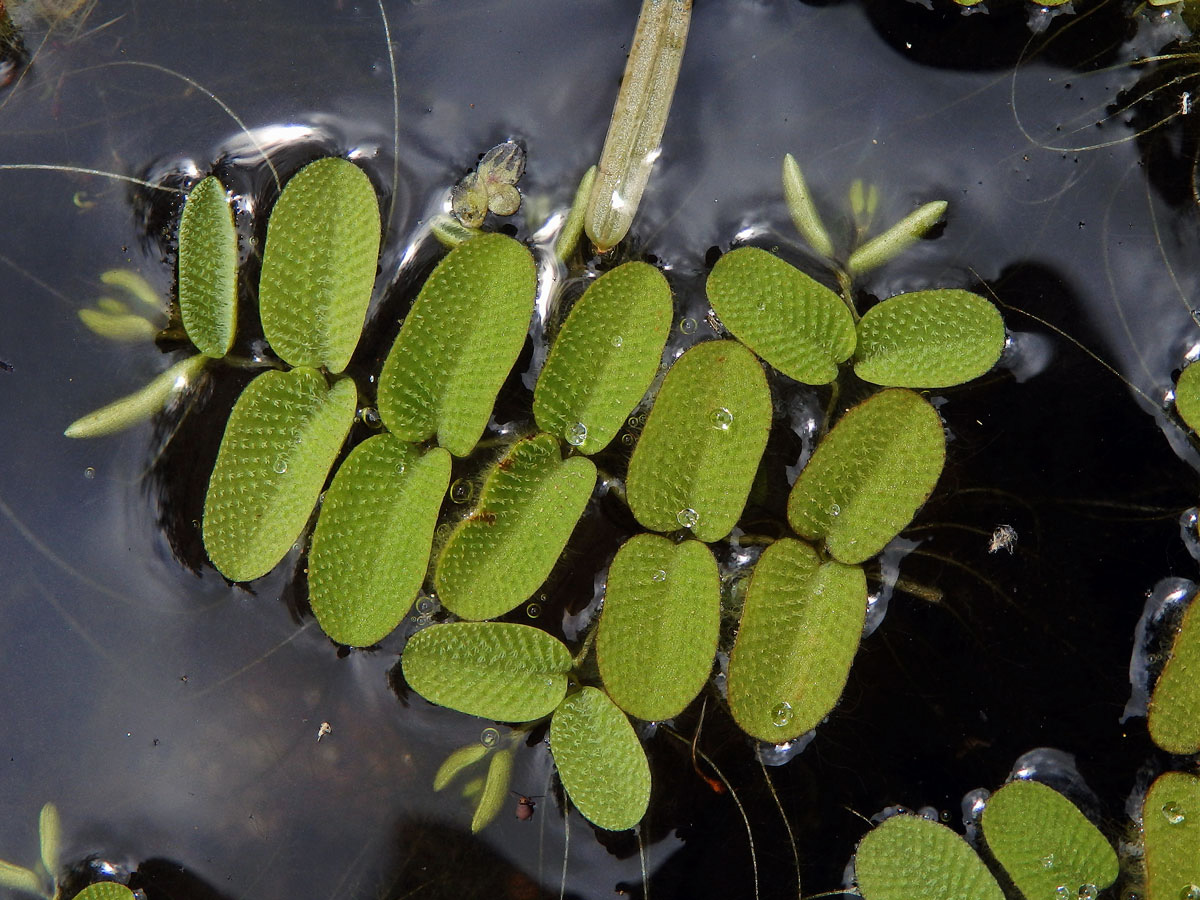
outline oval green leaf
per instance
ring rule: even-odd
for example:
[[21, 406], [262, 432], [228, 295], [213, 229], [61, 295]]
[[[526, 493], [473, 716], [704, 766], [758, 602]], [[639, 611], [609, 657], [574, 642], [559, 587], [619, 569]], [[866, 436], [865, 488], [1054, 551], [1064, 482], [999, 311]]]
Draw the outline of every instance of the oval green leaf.
[[203, 543], [214, 566], [231, 581], [249, 581], [268, 573], [286, 554], [305, 527], [335, 459], [353, 422], [358, 394], [352, 379], [342, 379], [329, 388], [323, 375], [313, 369], [301, 368], [287, 372], [267, 371], [256, 377], [239, 396], [227, 424], [207, 490], [203, 520]]
[[736, 337], [777, 370], [800, 382], [813, 385], [827, 384], [837, 376], [837, 366], [855, 352], [856, 340], [853, 318], [847, 306], [837, 294], [786, 262], [759, 248], [741, 247], [723, 255], [717, 262], [707, 280], [708, 299], [721, 321]]
[[202, 370], [209, 357], [194, 355], [175, 364], [136, 392], [92, 412], [72, 422], [64, 431], [64, 435], [71, 438], [86, 438], [102, 436], [118, 432], [150, 419], [193, 382]]
[[1175, 388], [1175, 405], [1178, 413], [1188, 427], [1195, 431], [1200, 431], [1200, 365], [1191, 364], [1183, 369]]
[[847, 261], [846, 270], [850, 275], [860, 275], [893, 259], [927, 233], [944, 215], [948, 206], [947, 201], [933, 201], [923, 205], [892, 226], [886, 231], [854, 250]]
[[887, 386], [936, 388], [960, 384], [988, 372], [1000, 357], [1006, 340], [1004, 324], [998, 309], [986, 299], [968, 291], [947, 289], [902, 294], [884, 301], [869, 309], [858, 324], [858, 344], [854, 365], [855, 373], [865, 381]]
[[591, 284], [570, 312], [555, 341], [535, 388], [533, 411], [539, 428], [563, 439], [583, 453], [592, 454], [602, 450], [618, 432], [628, 414], [642, 398], [657, 373], [672, 320], [672, 298], [668, 282], [656, 268], [644, 262], [628, 262], [608, 272]]
[[402, 619], [425, 579], [439, 508], [449, 483], [451, 462], [448, 452], [437, 447], [424, 454], [390, 434], [379, 434], [358, 445], [339, 469], [329, 489], [314, 532], [309, 565], [310, 606], [325, 633], [337, 643], [359, 647], [373, 645], [390, 633]]
[[644, 750], [625, 714], [599, 688], [585, 687], [561, 703], [555, 712], [550, 726], [550, 747], [564, 787], [572, 802], [589, 821], [601, 828], [614, 831], [632, 828], [640, 822], [647, 808], [650, 791], [650, 772]]
[[1180, 629], [1174, 640], [1169, 657], [1155, 686], [1149, 705], [1148, 725], [1152, 740], [1161, 748], [1171, 753], [1182, 755], [1200, 753], [1200, 603], [1193, 597], [1184, 615]]
[[1118, 875], [1118, 861], [1115, 851], [1103, 835], [1070, 800], [1044, 784], [1023, 779], [1009, 782], [987, 800], [982, 819], [983, 834], [989, 849], [1027, 900], [1059, 900], [1061, 887], [1065, 885], [1072, 896], [1082, 896], [1081, 885], [1093, 885], [1091, 896], [1113, 883]]
[[667, 374], [630, 461], [627, 482], [628, 502], [637, 521], [647, 528], [665, 533], [688, 527], [700, 541], [716, 541], [728, 534], [741, 514], [766, 443], [772, 415], [770, 392], [762, 367], [750, 352], [734, 341], [712, 341], [693, 346], [678, 359]]
[[867, 604], [865, 575], [860, 568], [831, 561], [821, 565], [814, 549], [799, 541], [784, 538], [771, 545], [756, 563], [745, 598], [742, 617], [729, 665], [728, 698], [730, 709], [739, 726], [753, 737], [773, 743], [787, 741], [816, 727], [834, 707], [844, 689], [863, 628]]
[[471, 825], [472, 832], [477, 833], [493, 821], [503, 807], [508, 797], [513, 763], [513, 754], [511, 750], [505, 749], [496, 752], [491, 758], [485, 782], [478, 801]]
[[224, 187], [216, 177], [208, 176], [195, 185], [187, 197], [181, 217], [178, 252], [179, 277], [178, 284], [180, 311], [187, 336], [203, 355], [219, 359], [228, 353], [235, 335], [237, 290], [237, 240], [232, 212]]
[[40, 854], [43, 866], [51, 877], [57, 879], [60, 861], [61, 833], [61, 822], [56, 806], [48, 802], [42, 808], [39, 815], [39, 834]]
[[86, 887], [75, 895], [74, 900], [134, 900], [135, 894], [126, 886], [116, 882], [97, 882]]
[[379, 204], [373, 187], [363, 171], [344, 158], [323, 158], [304, 167], [287, 183], [269, 218], [259, 292], [260, 317], [264, 335], [274, 351], [292, 366], [324, 367], [335, 374], [346, 367], [358, 342], [374, 285], [381, 235]]
[[533, 259], [526, 247], [501, 234], [482, 234], [458, 245], [440, 262], [422, 288], [384, 364], [378, 394], [379, 411], [388, 428], [404, 440], [420, 442], [436, 435], [439, 443], [457, 457], [470, 454], [486, 426], [497, 394], [520, 352], [532, 317], [537, 277]]
[[901, 389], [886, 389], [849, 410], [821, 442], [796, 481], [788, 500], [788, 521], [799, 535], [811, 540], [824, 539], [830, 554], [843, 563], [857, 564], [874, 555], [904, 528], [932, 491], [941, 472], [945, 455], [945, 439], [941, 421], [933, 407], [916, 393]]
[[431, 702], [468, 714], [505, 722], [535, 721], [552, 712], [564, 698], [572, 659], [566, 646], [542, 630], [521, 624], [460, 622], [430, 626], [414, 634], [403, 649], [402, 671], [411, 688]]
[[0, 859], [0, 887], [4, 887], [14, 891], [31, 894], [41, 897], [45, 897], [45, 886], [40, 876], [29, 869]]
[[558, 442], [551, 435], [541, 434], [516, 442], [505, 457], [493, 467], [484, 482], [477, 507], [451, 534], [436, 563], [434, 587], [444, 607], [463, 619], [488, 619], [504, 614], [530, 596], [544, 582], [562, 552], [591, 495], [596, 479], [596, 467], [583, 456], [562, 460]]
[[1158, 777], [1148, 790], [1143, 809], [1144, 860], [1148, 900], [1190, 900], [1200, 894], [1200, 778], [1181, 772], [1167, 772]]
[[433, 781], [433, 790], [439, 791], [446, 787], [459, 774], [464, 770], [485, 757], [490, 750], [480, 742], [476, 742], [460, 748], [451, 753], [438, 769]]
[[914, 815], [897, 815], [888, 819], [865, 836], [858, 847], [854, 863], [858, 889], [865, 900], [1004, 900], [1003, 892], [980, 858], [960, 836], [941, 824]]
[[608, 695], [628, 714], [651, 721], [671, 718], [681, 712], [697, 695], [710, 674], [716, 650], [720, 620], [720, 579], [716, 561], [706, 545], [696, 541], [675, 542], [658, 535], [643, 534], [632, 537], [619, 549], [610, 567], [596, 643], [599, 671]]

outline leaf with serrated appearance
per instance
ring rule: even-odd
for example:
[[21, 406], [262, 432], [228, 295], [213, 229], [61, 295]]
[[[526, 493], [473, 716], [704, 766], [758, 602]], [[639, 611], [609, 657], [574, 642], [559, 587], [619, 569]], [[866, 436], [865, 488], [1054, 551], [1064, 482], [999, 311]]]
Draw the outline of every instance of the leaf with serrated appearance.
[[362, 647], [379, 642], [396, 627], [415, 597], [425, 577], [438, 513], [450, 478], [451, 461], [448, 452], [437, 447], [424, 454], [390, 434], [379, 434], [358, 445], [339, 469], [327, 493], [314, 531], [309, 566], [310, 606], [325, 633], [337, 643]]
[[286, 554], [306, 526], [329, 472], [354, 419], [357, 393], [353, 380], [341, 379], [329, 388], [323, 375], [307, 367], [286, 372], [268, 371], [256, 377], [240, 395], [229, 418], [208, 487], [204, 508], [203, 531], [204, 546], [214, 566], [231, 581], [249, 581], [268, 573]]
[[533, 721], [551, 713], [565, 697], [568, 673], [573, 665], [570, 653], [560, 641], [539, 629], [521, 624], [461, 622], [429, 626], [413, 635], [402, 653], [402, 670], [408, 685], [429, 701], [468, 714], [505, 722]]
[[179, 269], [178, 292], [182, 320], [187, 336], [203, 355], [216, 358], [226, 356], [232, 344], [236, 325], [237, 278], [237, 241], [232, 212], [223, 186], [217, 178], [210, 176], [200, 181], [190, 192], [184, 206], [179, 231], [178, 261]]
[[858, 846], [854, 866], [859, 891], [864, 900], [1003, 900], [1003, 892], [980, 858], [961, 837], [943, 825], [918, 816], [901, 814], [891, 817], [867, 834]]
[[1156, 684], [1150, 701], [1148, 723], [1151, 738], [1161, 748], [1171, 753], [1182, 755], [1200, 753], [1200, 604], [1193, 596], [1184, 615], [1180, 629], [1174, 640], [1168, 659]]

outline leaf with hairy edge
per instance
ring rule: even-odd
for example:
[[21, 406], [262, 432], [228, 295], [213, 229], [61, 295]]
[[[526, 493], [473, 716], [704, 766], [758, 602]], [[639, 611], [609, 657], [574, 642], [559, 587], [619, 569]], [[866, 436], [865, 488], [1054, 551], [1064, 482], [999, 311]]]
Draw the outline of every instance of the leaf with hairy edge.
[[268, 573], [284, 556], [302, 533], [355, 416], [357, 393], [353, 380], [343, 378], [328, 388], [325, 377], [313, 369], [299, 368], [288, 372], [268, 371], [256, 377], [240, 395], [229, 418], [208, 487], [203, 518], [203, 537], [206, 550], [216, 569], [231, 581], [249, 581]]
[[492, 468], [484, 482], [476, 509], [450, 535], [437, 561], [434, 578], [435, 589], [444, 607], [463, 619], [491, 619], [508, 612], [534, 593], [550, 574], [586, 506], [595, 485], [597, 471], [591, 461], [581, 456], [562, 460], [558, 442], [551, 435], [541, 434], [516, 442], [505, 457]]
[[522, 348], [533, 312], [537, 275], [533, 259], [526, 247], [502, 234], [482, 234], [458, 245], [440, 262], [421, 289], [384, 364], [380, 379], [378, 409], [388, 429], [404, 440], [420, 442], [436, 435], [440, 445], [459, 457], [469, 455], [486, 427], [496, 396]]
[[837, 365], [850, 357], [856, 346], [854, 322], [848, 307], [837, 294], [786, 262], [759, 248], [742, 247], [725, 254], [717, 262], [707, 280], [708, 299], [721, 321], [735, 336], [775, 369], [796, 380], [811, 385], [827, 384], [837, 376]]
[[566, 646], [542, 630], [522, 624], [457, 622], [430, 626], [416, 633], [405, 646], [401, 660], [403, 674], [410, 687], [430, 702], [472, 715], [504, 722], [532, 721], [551, 713], [564, 698], [572, 659]]
[[439, 791], [446, 787], [459, 774], [467, 768], [483, 759], [490, 750], [480, 742], [476, 742], [453, 751], [442, 764], [435, 775], [433, 783], [433, 790]]
[[148, 420], [162, 409], [192, 383], [203, 369], [209, 358], [202, 355], [194, 355], [175, 364], [137, 391], [75, 420], [64, 430], [64, 435], [71, 438], [88, 438], [110, 435]]
[[511, 750], [505, 749], [496, 752], [491, 758], [486, 779], [471, 824], [472, 833], [477, 833], [493, 821], [504, 805], [508, 797], [513, 763], [513, 754]]
[[816, 727], [835, 706], [844, 688], [863, 628], [867, 603], [865, 576], [860, 568], [833, 561], [821, 564], [813, 547], [787, 537], [772, 544], [757, 561], [746, 594], [741, 621], [729, 664], [728, 697], [731, 712], [740, 727], [753, 737], [772, 743], [787, 741]]
[[620, 429], [626, 416], [640, 401], [656, 375], [672, 321], [671, 289], [658, 269], [644, 262], [629, 262], [607, 272], [590, 285], [572, 309], [556, 339], [535, 387], [533, 410], [539, 428], [560, 437], [586, 455], [603, 450]]
[[376, 274], [381, 234], [379, 204], [372, 184], [364, 172], [348, 160], [334, 157], [315, 161], [301, 169], [285, 186], [269, 218], [259, 292], [260, 314], [264, 335], [274, 351], [292, 366], [324, 367], [334, 373], [342, 371], [350, 360], [362, 330]]
[[438, 513], [450, 479], [451, 457], [444, 449], [434, 448], [425, 454], [389, 434], [378, 434], [358, 445], [339, 469], [325, 498], [313, 537], [309, 566], [310, 603], [325, 634], [338, 643], [360, 647], [375, 644], [397, 627], [425, 579]]
[[859, 892], [865, 900], [1005, 900], [1001, 888], [976, 853], [960, 836], [941, 824], [914, 815], [897, 815], [888, 819], [865, 836], [858, 846], [854, 866]]
[[879, 551], [909, 523], [918, 508], [925, 502], [939, 478], [945, 458], [945, 439], [941, 421], [933, 407], [919, 395], [901, 388], [879, 392], [848, 411], [822, 441], [798, 477], [788, 498], [788, 521], [796, 532], [809, 540], [824, 539], [829, 552], [839, 561], [852, 564], [862, 562]]
[[1074, 897], [1081, 885], [1091, 885], [1101, 891], [1114, 882], [1118, 874], [1118, 860], [1115, 852], [1105, 837], [1070, 800], [1045, 784], [1023, 779], [1010, 782], [987, 799], [982, 818], [983, 834], [989, 849], [1027, 900], [1058, 900], [1058, 889], [1065, 883]]
[[1148, 722], [1151, 739], [1162, 749], [1178, 755], [1188, 755], [1200, 752], [1200, 604], [1193, 596], [1184, 615], [1180, 629], [1174, 640], [1169, 657], [1156, 684], [1150, 700]]
[[223, 186], [217, 178], [210, 176], [200, 181], [190, 192], [184, 205], [179, 232], [178, 262], [179, 268], [178, 293], [182, 320], [187, 336], [203, 355], [216, 358], [226, 356], [233, 342], [236, 324], [237, 278], [238, 250], [232, 212]]
[[1188, 427], [1195, 431], [1200, 431], [1200, 365], [1190, 364], [1183, 369], [1175, 388], [1175, 405], [1178, 413]]
[[1148, 900], [1191, 900], [1200, 894], [1200, 778], [1181, 772], [1166, 772], [1158, 777], [1151, 786], [1145, 798], [1142, 815], [1145, 873]]
[[677, 544], [659, 535], [641, 534], [630, 538], [618, 551], [610, 567], [596, 643], [599, 671], [608, 694], [626, 713], [647, 720], [663, 720], [677, 715], [696, 697], [711, 672], [717, 646], [720, 617], [720, 578], [715, 558], [705, 545], [694, 540]]
[[712, 341], [693, 346], [678, 359], [667, 374], [630, 461], [627, 482], [628, 503], [637, 521], [647, 528], [665, 533], [688, 527], [700, 541], [716, 541], [728, 534], [741, 514], [766, 443], [772, 415], [770, 391], [762, 367], [750, 352], [734, 341]]
[[902, 387], [943, 387], [961, 384], [988, 372], [1000, 357], [1006, 340], [1004, 324], [998, 309], [984, 298], [967, 291], [946, 289], [902, 294], [881, 302], [869, 310], [858, 323], [858, 348], [855, 355], [854, 372], [864, 380], [877, 384]]
[[14, 891], [45, 897], [45, 887], [40, 877], [34, 872], [24, 867], [0, 860], [0, 887], [4, 887]]
[[135, 896], [131, 889], [124, 885], [116, 882], [97, 882], [86, 887], [75, 895], [74, 900], [134, 900]]
[[635, 827], [647, 810], [650, 790], [650, 771], [643, 748], [627, 718], [605, 693], [594, 687], [585, 687], [562, 702], [553, 715], [550, 730], [550, 747], [564, 787], [572, 802], [587, 819], [600, 828], [616, 831]]

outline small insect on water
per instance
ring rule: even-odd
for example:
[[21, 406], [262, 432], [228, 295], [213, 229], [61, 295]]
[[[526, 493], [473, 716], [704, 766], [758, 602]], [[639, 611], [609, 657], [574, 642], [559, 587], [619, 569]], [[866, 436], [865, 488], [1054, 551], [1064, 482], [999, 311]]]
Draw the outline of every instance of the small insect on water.
[[1003, 524], [997, 526], [991, 536], [988, 546], [988, 553], [993, 554], [1006, 549], [1011, 556], [1018, 538], [1016, 530], [1010, 525]]
[[514, 816], [521, 821], [528, 821], [533, 817], [536, 805], [535, 800], [541, 798], [525, 796], [514, 791], [510, 792], [518, 798]]

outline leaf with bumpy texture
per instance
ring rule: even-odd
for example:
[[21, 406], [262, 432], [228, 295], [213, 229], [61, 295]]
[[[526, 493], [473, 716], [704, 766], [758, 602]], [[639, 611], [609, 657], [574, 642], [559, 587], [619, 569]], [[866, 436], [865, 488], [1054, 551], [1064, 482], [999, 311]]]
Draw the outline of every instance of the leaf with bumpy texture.
[[555, 712], [550, 726], [550, 747], [564, 787], [572, 802], [589, 821], [601, 828], [614, 831], [632, 828], [642, 819], [648, 804], [650, 789], [650, 773], [644, 750], [625, 714], [600, 689], [585, 687], [561, 703]]
[[374, 284], [381, 236], [380, 212], [375, 190], [364, 172], [348, 160], [334, 157], [317, 160], [301, 169], [285, 186], [269, 218], [259, 292], [260, 317], [265, 338], [279, 356], [293, 366], [324, 367], [335, 374], [346, 367], [359, 340]]
[[628, 262], [602, 275], [589, 286], [572, 310], [554, 342], [535, 389], [533, 410], [539, 428], [562, 438], [586, 455], [599, 452], [613, 439], [629, 413], [642, 398], [657, 373], [672, 320], [671, 290], [661, 272], [645, 262]]
[[816, 727], [835, 706], [844, 688], [862, 631], [867, 604], [865, 576], [860, 568], [835, 562], [821, 564], [814, 549], [799, 541], [784, 538], [771, 545], [757, 561], [747, 590], [741, 621], [729, 664], [728, 693], [729, 708], [739, 726], [753, 737], [773, 743], [787, 741]]
[[865, 900], [1004, 900], [1003, 892], [980, 858], [960, 836], [941, 824], [914, 815], [897, 815], [888, 819], [865, 836], [858, 846], [854, 866], [859, 892]]
[[591, 461], [581, 456], [562, 460], [558, 443], [551, 435], [541, 434], [516, 442], [507, 455], [494, 466], [484, 482], [477, 507], [451, 534], [437, 560], [434, 579], [435, 589], [444, 607], [464, 619], [489, 619], [506, 613], [531, 595], [546, 580], [582, 514], [596, 483], [596, 470]]
[[289, 372], [267, 371], [256, 377], [240, 395], [229, 418], [207, 490], [203, 521], [203, 537], [206, 550], [216, 569], [231, 581], [248, 581], [266, 574], [285, 556], [307, 524], [329, 472], [354, 419], [357, 393], [353, 380], [343, 378], [328, 388], [325, 377], [313, 369], [299, 368]]
[[856, 345], [853, 317], [844, 302], [831, 290], [784, 261], [759, 248], [743, 247], [728, 252], [718, 260], [707, 280], [708, 299], [721, 321], [735, 336], [774, 368], [797, 381], [813, 385], [827, 384], [837, 376], [837, 365], [850, 357]]
[[866, 381], [887, 386], [932, 388], [957, 385], [983, 375], [995, 365], [1005, 347], [1005, 328], [999, 310], [984, 298], [967, 291], [945, 289], [902, 294], [881, 302], [869, 310], [858, 323], [858, 343], [854, 366], [856, 375]]
[[798, 477], [789, 496], [787, 513], [792, 529], [809, 540], [824, 539], [829, 552], [842, 563], [859, 563], [878, 552], [910, 522], [914, 514], [929, 496], [941, 472], [945, 455], [944, 431], [936, 410], [918, 394], [902, 389], [886, 389], [849, 410], [821, 442]]
[[1151, 737], [1158, 746], [1171, 753], [1182, 755], [1200, 753], [1200, 603], [1193, 596], [1184, 615], [1180, 629], [1174, 640], [1169, 657], [1155, 686], [1150, 702], [1148, 722]]
[[1109, 842], [1069, 799], [1046, 785], [1028, 780], [1014, 780], [987, 799], [982, 818], [983, 834], [989, 849], [1027, 900], [1057, 900], [1059, 887], [1066, 883], [1074, 894], [1080, 885], [1092, 885], [1100, 891], [1114, 882], [1118, 874], [1118, 857]]
[[402, 671], [409, 685], [428, 701], [468, 714], [505, 722], [533, 721], [551, 713], [565, 697], [568, 673], [573, 665], [570, 653], [560, 641], [539, 629], [521, 624], [461, 622], [429, 626], [412, 636], [402, 654]]
[[1190, 364], [1183, 369], [1175, 388], [1175, 405], [1178, 413], [1188, 427], [1195, 431], [1200, 431], [1200, 364]]
[[1146, 885], [1148, 900], [1192, 900], [1200, 891], [1200, 778], [1181, 772], [1166, 772], [1156, 779], [1146, 795], [1142, 815]]
[[184, 206], [179, 231], [178, 263], [179, 267], [178, 295], [182, 320], [187, 336], [202, 354], [218, 359], [228, 353], [234, 338], [236, 323], [237, 277], [237, 241], [233, 218], [224, 187], [214, 176], [201, 180], [190, 192]]
[[128, 886], [115, 882], [97, 882], [86, 887], [75, 895], [74, 900], [134, 900], [135, 896]]
[[458, 245], [440, 262], [421, 289], [384, 364], [380, 378], [378, 409], [388, 429], [404, 440], [420, 442], [436, 435], [439, 443], [457, 457], [469, 454], [484, 431], [497, 394], [522, 349], [532, 315], [537, 282], [534, 260], [525, 246], [501, 234], [482, 234]]
[[711, 672], [716, 649], [720, 619], [720, 580], [715, 558], [705, 545], [696, 541], [675, 542], [657, 535], [642, 534], [632, 537], [619, 549], [610, 567], [596, 643], [599, 672], [609, 695], [626, 713], [650, 721], [670, 718], [681, 712], [697, 695]]
[[425, 577], [438, 513], [450, 479], [451, 461], [448, 452], [437, 447], [424, 454], [390, 434], [379, 434], [358, 445], [339, 469], [329, 489], [314, 532], [309, 565], [310, 606], [325, 633], [337, 643], [360, 647], [379, 642], [396, 627], [415, 597]]
[[734, 341], [712, 341], [693, 346], [676, 361], [665, 378], [629, 464], [627, 483], [628, 502], [637, 521], [647, 528], [665, 533], [687, 527], [701, 541], [716, 541], [728, 534], [741, 514], [766, 443], [772, 414], [770, 393], [762, 367], [750, 352]]

